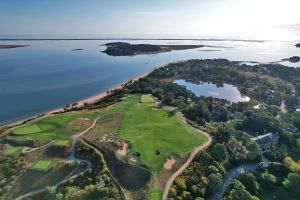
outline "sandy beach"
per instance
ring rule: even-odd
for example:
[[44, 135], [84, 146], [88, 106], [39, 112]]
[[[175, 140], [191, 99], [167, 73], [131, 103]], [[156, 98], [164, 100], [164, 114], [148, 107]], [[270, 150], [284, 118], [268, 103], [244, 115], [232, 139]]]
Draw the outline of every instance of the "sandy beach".
[[[122, 85], [131, 80], [135, 81], [139, 79], [147, 76], [151, 71], [149, 71], [131, 79], [128, 79], [128, 80], [110, 88], [105, 91], [99, 93], [93, 96], [83, 99], [79, 101], [73, 103], [77, 103], [77, 107], [82, 107], [84, 104], [85, 103], [91, 104], [96, 102], [98, 100], [106, 96], [108, 91], [116, 89], [120, 89], [122, 86]], [[45, 113], [45, 114], [49, 115], [50, 114], [54, 114], [52, 113], [63, 111], [63, 108], [59, 108], [52, 110]]]

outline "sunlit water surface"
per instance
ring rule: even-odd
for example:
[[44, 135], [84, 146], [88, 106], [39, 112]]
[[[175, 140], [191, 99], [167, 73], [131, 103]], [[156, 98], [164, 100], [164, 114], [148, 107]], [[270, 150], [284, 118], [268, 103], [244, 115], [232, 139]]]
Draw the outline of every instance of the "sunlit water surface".
[[[264, 42], [219, 41], [177, 40], [144, 40], [126, 41], [132, 43], [173, 44], [200, 44], [212, 46], [198, 49], [177, 51], [152, 55], [142, 55], [131, 57], [111, 57], [101, 52], [106, 48], [102, 45], [112, 41], [106, 40], [94, 40], [90, 41], [82, 40], [71, 40], [67, 41], [0, 41], [0, 44], [15, 44], [30, 45], [29, 47], [10, 49], [0, 49], [0, 124], [8, 123], [48, 111], [85, 98], [106, 90], [131, 78], [151, 70], [155, 67], [175, 61], [191, 59], [224, 58], [236, 61], [250, 61], [267, 62], [278, 61], [291, 56], [300, 55], [300, 50], [294, 46], [296, 42], [274, 42], [270, 41]], [[294, 67], [300, 67], [300, 63], [292, 64], [288, 62], [284, 62], [283, 64]], [[81, 51], [71, 51], [74, 49], [84, 49]]]

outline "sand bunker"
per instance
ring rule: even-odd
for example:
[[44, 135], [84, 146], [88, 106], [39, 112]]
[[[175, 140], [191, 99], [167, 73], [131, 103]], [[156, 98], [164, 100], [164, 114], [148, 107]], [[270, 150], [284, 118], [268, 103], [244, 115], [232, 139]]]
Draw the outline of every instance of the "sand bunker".
[[119, 155], [125, 156], [127, 152], [128, 146], [128, 144], [126, 143], [122, 143], [120, 147], [117, 152]]
[[164, 166], [164, 168], [168, 170], [172, 169], [173, 165], [177, 162], [177, 159], [174, 157], [172, 156], [168, 158]]

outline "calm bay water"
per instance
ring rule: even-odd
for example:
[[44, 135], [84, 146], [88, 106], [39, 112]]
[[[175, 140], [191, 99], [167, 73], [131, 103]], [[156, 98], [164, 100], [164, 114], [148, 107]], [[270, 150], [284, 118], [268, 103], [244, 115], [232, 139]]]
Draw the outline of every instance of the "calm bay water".
[[210, 96], [216, 98], [224, 99], [233, 102], [239, 102], [248, 101], [251, 99], [250, 98], [246, 96], [242, 96], [237, 87], [233, 86], [234, 85], [225, 84], [224, 83], [222, 87], [219, 87], [215, 84], [210, 83], [196, 84], [189, 82], [185, 82], [187, 81], [181, 79], [179, 80], [175, 80], [174, 83], [184, 86], [189, 90], [190, 90], [198, 96], [203, 96], [208, 97]]
[[[219, 58], [225, 58], [230, 60], [267, 62], [276, 61], [296, 55], [300, 55], [300, 50], [294, 47], [295, 42], [262, 42], [219, 41], [171, 40], [144, 40], [126, 41], [132, 43], [175, 44], [201, 44], [215, 46], [198, 49], [178, 51], [152, 55], [143, 55], [131, 57], [111, 57], [101, 52], [105, 47], [101, 45], [112, 41], [98, 40], [87, 41], [85, 40], [71, 40], [67, 41], [0, 41], [0, 44], [14, 44], [31, 45], [28, 47], [13, 49], [0, 49], [0, 124], [4, 124], [22, 119], [51, 110], [96, 94], [143, 73], [149, 71], [158, 66], [179, 60], [194, 59]], [[293, 64], [285, 62], [284, 64], [295, 67], [300, 67], [300, 63]], [[84, 50], [80, 51], [71, 51], [79, 48]]]

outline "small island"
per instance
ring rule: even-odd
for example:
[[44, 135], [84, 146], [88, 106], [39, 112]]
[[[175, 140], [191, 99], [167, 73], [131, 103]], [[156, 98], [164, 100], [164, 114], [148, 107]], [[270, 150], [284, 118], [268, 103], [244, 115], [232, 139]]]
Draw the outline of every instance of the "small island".
[[300, 43], [299, 43], [295, 45], [297, 48], [300, 48]]
[[80, 48], [76, 48], [78, 49], [73, 49], [70, 51], [82, 51], [84, 49]]
[[30, 45], [0, 45], [0, 49], [7, 49], [18, 48], [23, 47], [27, 47]]
[[111, 43], [108, 43], [104, 45], [108, 48], [103, 52], [107, 54], [107, 55], [114, 56], [130, 56], [148, 54], [154, 54], [168, 52], [175, 50], [183, 50], [199, 48], [204, 47], [203, 45], [162, 45], [142, 44], [131, 44], [123, 42], [115, 42]]

